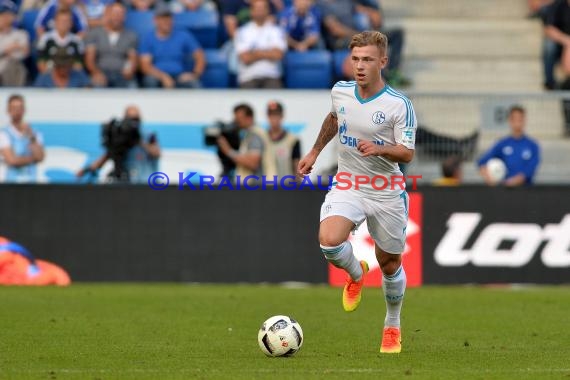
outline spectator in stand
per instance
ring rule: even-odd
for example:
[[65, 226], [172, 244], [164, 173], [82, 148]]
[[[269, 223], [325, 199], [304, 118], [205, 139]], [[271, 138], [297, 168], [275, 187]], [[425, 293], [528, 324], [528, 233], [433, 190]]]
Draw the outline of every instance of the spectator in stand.
[[540, 148], [536, 141], [528, 137], [524, 131], [526, 114], [524, 108], [520, 106], [514, 106], [510, 108], [508, 121], [511, 131], [511, 135], [500, 140], [478, 160], [478, 164], [481, 175], [487, 184], [492, 185], [496, 185], [488, 172], [486, 165], [489, 160], [493, 158], [501, 159], [505, 164], [507, 171], [505, 178], [501, 184], [508, 186], [515, 186], [528, 185], [532, 184], [538, 166], [540, 162]]
[[65, 50], [69, 55], [73, 57], [75, 69], [82, 69], [83, 53], [83, 41], [76, 35], [71, 33], [72, 19], [72, 14], [69, 10], [61, 9], [57, 11], [54, 20], [54, 29], [43, 34], [38, 42], [37, 46], [38, 56], [37, 65], [39, 73], [46, 73], [53, 65], [53, 56], [61, 49]]
[[327, 46], [330, 50], [336, 50], [347, 49], [351, 39], [354, 34], [358, 33], [358, 26], [356, 22], [356, 8], [357, 4], [352, 0], [317, 0], [317, 4], [323, 15], [323, 24]]
[[[172, 14], [168, 6], [165, 4], [158, 7], [155, 12], [155, 20], [156, 30], [147, 35], [142, 41], [139, 48], [141, 69], [144, 76], [144, 87], [153, 88], [159, 87], [168, 88], [178, 87], [185, 88], [196, 88], [201, 86], [200, 78], [205, 69], [206, 63], [204, 51], [194, 37], [188, 32], [180, 30], [173, 30]], [[187, 65], [188, 58], [192, 58], [193, 65]]]
[[194, 12], [202, 10], [209, 10], [216, 13], [216, 5], [212, 2], [208, 0], [170, 0], [171, 8], [174, 13], [187, 12]]
[[48, 88], [75, 88], [90, 87], [89, 77], [81, 70], [73, 69], [74, 57], [68, 54], [65, 50], [60, 48], [57, 53], [53, 57], [53, 68], [45, 73], [38, 76], [34, 84], [34, 87]]
[[[402, 29], [396, 29], [384, 30], [383, 25], [383, 15], [381, 9], [376, 1], [366, 0], [319, 0], [317, 2], [323, 13], [323, 22], [326, 33], [326, 38], [328, 47], [333, 50], [341, 50], [348, 49], [348, 45], [353, 35], [364, 30], [378, 30], [384, 33], [388, 38], [389, 46], [389, 50], [388, 54], [389, 58], [388, 65], [383, 71], [383, 78], [391, 85], [397, 87], [409, 85], [409, 80], [403, 77], [399, 70], [401, 62], [401, 55], [403, 47], [404, 34]], [[346, 60], [350, 59], [349, 55]]]
[[85, 64], [91, 76], [91, 81], [94, 87], [136, 87], [135, 74], [137, 66], [137, 37], [135, 33], [124, 28], [126, 9], [121, 3], [115, 3], [107, 6], [104, 26], [89, 31], [86, 37], [86, 45]]
[[7, 111], [10, 118], [10, 123], [7, 127], [0, 129], [0, 155], [8, 166], [5, 181], [8, 182], [33, 182], [37, 180], [37, 163], [42, 162], [45, 156], [41, 134], [38, 133], [31, 128], [29, 124], [24, 121], [25, 109], [25, 105], [24, 98], [20, 95], [11, 95], [8, 100]]
[[276, 159], [276, 164], [277, 174], [279, 178], [286, 176], [295, 176], [297, 166], [301, 157], [301, 149], [299, 139], [292, 133], [286, 131], [283, 127], [284, 110], [282, 104], [276, 101], [270, 101], [267, 106], [267, 115], [269, 122], [269, 128], [268, 133], [270, 141], [269, 145], [272, 146]]
[[71, 32], [78, 35], [82, 39], [88, 28], [88, 23], [81, 9], [76, 5], [75, 0], [49, 0], [40, 11], [35, 22], [35, 28], [39, 39], [45, 32], [53, 29], [55, 16], [59, 10], [66, 10], [71, 12], [72, 16], [72, 23]]
[[[567, 77], [570, 77], [570, 3], [566, 0], [556, 0], [548, 9], [545, 20], [545, 37], [543, 51], [543, 58], [545, 81], [544, 85], [546, 89], [554, 89], [557, 87], [554, 75], [554, 68], [557, 62], [561, 60], [562, 70]], [[565, 83], [562, 87], [569, 87], [563, 89], [570, 89], [569, 83]]]
[[441, 167], [442, 173], [442, 177], [435, 180], [432, 184], [435, 186], [457, 186], [461, 184], [463, 175], [462, 168], [462, 161], [461, 156], [453, 155], [448, 157], [442, 162]]
[[88, 28], [91, 29], [103, 26], [104, 22], [104, 18], [105, 12], [106, 7], [116, 2], [113, 0], [80, 0], [80, 7], [86, 17]]
[[[237, 29], [247, 23], [251, 20], [250, 9], [251, 11], [251, 0], [222, 0], [220, 5], [224, 26], [230, 40], [234, 39]], [[282, 0], [271, 0], [270, 4], [271, 10], [271, 14], [273, 15], [281, 11], [285, 8]]]
[[18, 86], [23, 86], [26, 82], [27, 71], [22, 62], [29, 54], [29, 39], [28, 34], [24, 31], [13, 28], [14, 18], [16, 9], [13, 3], [8, 0], [3, 0], [0, 4], [0, 85], [13, 87]]
[[281, 61], [287, 49], [287, 41], [283, 32], [272, 20], [269, 16], [269, 5], [267, 0], [251, 0], [251, 13], [252, 21], [237, 29], [235, 40], [235, 47], [239, 58], [238, 83], [241, 88], [282, 88], [282, 74]]
[[156, 4], [156, 0], [126, 0], [125, 3], [128, 7], [128, 9], [132, 10], [141, 11], [146, 11], [154, 9], [154, 8]]
[[529, 17], [532, 18], [536, 17], [544, 20], [545, 16], [546, 13], [549, 6], [555, 0], [528, 0], [527, 4], [528, 2]]
[[284, 10], [279, 16], [279, 24], [285, 31], [287, 35], [287, 40], [289, 49], [302, 52], [310, 49], [319, 48], [324, 48], [324, 43], [319, 46], [320, 38], [320, 25], [321, 21], [318, 9], [314, 4], [312, 0], [294, 0], [293, 5]]

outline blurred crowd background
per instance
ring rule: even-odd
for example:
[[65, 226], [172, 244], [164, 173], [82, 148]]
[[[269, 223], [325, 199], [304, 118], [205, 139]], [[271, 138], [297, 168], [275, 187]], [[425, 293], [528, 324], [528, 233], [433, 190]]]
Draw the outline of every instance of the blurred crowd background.
[[[417, 159], [401, 169], [409, 174], [421, 174], [428, 183], [444, 184], [479, 183], [528, 186], [534, 183], [570, 183], [570, 158], [570, 80], [570, 3], [566, 0], [454, 1], [451, 5], [434, 0], [227, 0], [130, 0], [119, 2], [108, 0], [0, 0], [0, 89], [7, 104], [6, 127], [0, 130], [0, 180], [4, 182], [40, 182], [35, 168], [50, 156], [51, 133], [53, 124], [79, 118], [69, 108], [56, 115], [34, 111], [43, 104], [26, 104], [26, 94], [34, 88], [50, 88], [63, 94], [65, 88], [91, 88], [83, 91], [129, 90], [134, 100], [122, 102], [120, 114], [110, 114], [102, 107], [93, 143], [101, 148], [77, 163], [73, 174], [80, 178], [92, 175], [96, 182], [111, 182], [110, 178], [144, 183], [146, 173], [160, 169], [169, 150], [170, 132], [143, 130], [148, 120], [154, 126], [169, 121], [169, 112], [147, 117], [150, 107], [139, 104], [139, 94], [151, 89], [187, 89], [180, 96], [188, 96], [198, 110], [213, 106], [199, 103], [201, 95], [211, 89], [230, 91], [235, 102], [214, 118], [209, 115], [180, 128], [200, 128], [187, 143], [175, 147], [208, 151], [219, 166], [211, 175], [231, 174], [245, 164], [250, 172], [265, 173], [274, 166], [288, 167], [279, 174], [293, 174], [295, 161], [309, 148], [320, 126], [312, 113], [326, 114], [327, 110], [308, 109], [304, 116], [298, 103], [312, 90], [328, 90], [337, 80], [352, 80], [348, 46], [351, 37], [360, 30], [380, 30], [389, 37], [389, 67], [382, 73], [387, 83], [412, 99], [418, 116]], [[492, 178], [485, 165], [493, 158], [500, 159], [506, 167], [498, 170], [499, 181]], [[323, 163], [320, 174], [334, 173], [334, 160]], [[263, 89], [262, 101], [243, 89]], [[81, 144], [70, 136], [62, 145], [74, 148]], [[279, 121], [269, 110], [271, 104], [279, 104]], [[107, 164], [113, 163], [103, 176], [97, 172]], [[236, 110], [245, 105], [247, 121]], [[248, 160], [248, 151], [255, 151], [253, 165]], [[38, 116], [49, 114], [50, 126]], [[108, 95], [128, 99], [131, 95]], [[127, 180], [122, 173], [133, 171]], [[78, 92], [78, 97], [88, 97], [85, 92]], [[267, 155], [275, 156], [270, 164]]]

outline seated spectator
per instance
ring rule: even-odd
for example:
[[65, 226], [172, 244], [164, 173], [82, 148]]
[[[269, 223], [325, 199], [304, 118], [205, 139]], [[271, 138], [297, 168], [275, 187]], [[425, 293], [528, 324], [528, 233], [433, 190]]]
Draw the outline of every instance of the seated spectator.
[[212, 2], [208, 0], [171, 0], [170, 2], [171, 8], [174, 13], [187, 12], [194, 12], [202, 10], [209, 10], [216, 13], [216, 5]]
[[[237, 28], [242, 26], [251, 21], [250, 9], [252, 1], [250, 0], [222, 0], [220, 5], [224, 26], [227, 34], [230, 40], [234, 39]], [[283, 10], [284, 8], [284, 4], [282, 0], [271, 0], [270, 4], [271, 14], [273, 15]]]
[[[159, 87], [168, 88], [178, 87], [187, 88], [201, 87], [200, 78], [204, 71], [206, 63], [204, 51], [194, 37], [188, 32], [180, 30], [173, 30], [172, 14], [168, 6], [164, 5], [157, 8], [155, 12], [155, 20], [156, 30], [147, 35], [142, 41], [139, 48], [141, 69], [144, 76], [144, 87], [153, 88]], [[193, 68], [189, 69], [187, 63], [188, 57], [193, 59]]]
[[53, 68], [49, 71], [38, 76], [34, 84], [34, 87], [48, 88], [80, 88], [90, 86], [89, 77], [81, 70], [73, 69], [74, 57], [70, 55], [64, 50], [60, 49], [53, 57]]
[[252, 21], [241, 27], [237, 31], [235, 39], [235, 47], [239, 58], [238, 77], [238, 83], [241, 88], [282, 88], [282, 74], [281, 61], [287, 49], [287, 42], [283, 31], [269, 18], [269, 5], [267, 0], [251, 0], [251, 13]]
[[348, 49], [348, 46], [353, 35], [359, 32], [355, 18], [356, 12], [356, 4], [351, 0], [317, 0], [317, 4], [323, 15], [323, 25], [326, 39], [327, 47], [332, 50]]
[[154, 9], [155, 6], [157, 1], [155, 0], [126, 0], [125, 4], [127, 4], [129, 9], [135, 10], [138, 11], [146, 11]]
[[81, 0], [80, 4], [80, 8], [82, 9], [87, 21], [88, 27], [90, 29], [103, 26], [103, 21], [106, 7], [111, 4], [115, 3], [115, 0]]
[[10, 0], [5, 0], [0, 3], [0, 85], [13, 87], [16, 86], [22, 86], [26, 83], [27, 71], [22, 61], [29, 55], [29, 39], [28, 34], [24, 31], [13, 28], [14, 19], [16, 8]]
[[433, 183], [434, 186], [457, 186], [461, 184], [463, 175], [462, 170], [462, 161], [461, 156], [453, 155], [448, 157], [442, 162], [441, 167], [442, 173], [442, 177], [435, 180]]
[[329, 48], [333, 50], [341, 50], [348, 49], [348, 45], [353, 35], [364, 30], [377, 30], [382, 32], [387, 36], [389, 44], [388, 57], [389, 55], [388, 65], [382, 74], [385, 80], [391, 85], [395, 87], [399, 87], [409, 85], [409, 80], [402, 75], [399, 70], [401, 63], [401, 54], [403, 49], [404, 35], [403, 30], [397, 28], [386, 30], [383, 27], [383, 14], [377, 2], [369, 0], [318, 0], [317, 3], [323, 13], [323, 22], [326, 33], [326, 41]]
[[279, 24], [285, 30], [287, 37], [288, 47], [293, 50], [300, 51], [304, 51], [315, 48], [324, 47], [323, 45], [319, 46], [320, 38], [320, 15], [317, 8], [313, 4], [312, 0], [294, 0], [293, 5], [284, 10], [279, 17]]
[[[544, 41], [543, 52], [543, 58], [545, 81], [544, 85], [546, 89], [555, 89], [557, 86], [554, 74], [554, 68], [557, 62], [561, 59], [562, 70], [566, 76], [570, 78], [570, 3], [566, 0], [556, 0], [549, 8], [545, 20], [545, 27], [544, 31], [546, 37]], [[570, 85], [566, 84], [563, 87], [570, 87]]]
[[528, 7], [529, 15], [528, 17], [532, 18], [536, 17], [539, 18], [544, 19], [545, 15], [545, 13], [547, 10], [550, 4], [552, 4], [553, 0], [528, 0]]
[[82, 69], [83, 53], [83, 42], [78, 36], [70, 32], [72, 24], [72, 13], [68, 10], [60, 9], [55, 16], [54, 21], [54, 29], [43, 34], [39, 40], [37, 46], [38, 55], [37, 64], [39, 73], [46, 73], [53, 65], [53, 57], [58, 51], [62, 49], [73, 58], [75, 69]]
[[10, 123], [7, 127], [0, 129], [0, 157], [2, 157], [7, 165], [5, 182], [33, 182], [37, 180], [37, 163], [43, 161], [45, 156], [41, 134], [33, 130], [28, 123], [24, 121], [25, 109], [25, 103], [24, 98], [20, 95], [11, 95], [8, 100], [7, 111], [10, 119]]
[[88, 24], [86, 19], [81, 9], [75, 4], [75, 0], [49, 0], [40, 11], [35, 22], [35, 28], [39, 39], [46, 31], [51, 31], [54, 27], [54, 21], [56, 13], [60, 10], [66, 10], [72, 13], [72, 21], [71, 32], [82, 38], [87, 30]]
[[89, 31], [86, 37], [86, 49], [85, 60], [86, 66], [91, 76], [91, 81], [94, 87], [136, 87], [136, 83], [134, 78], [137, 66], [137, 37], [135, 33], [124, 28], [125, 15], [126, 11], [124, 6], [118, 2], [107, 6], [104, 26]]
[[540, 148], [536, 141], [526, 136], [524, 132], [525, 122], [525, 109], [520, 106], [514, 106], [510, 109], [508, 121], [511, 131], [511, 135], [500, 140], [478, 160], [478, 164], [481, 175], [487, 184], [491, 185], [495, 184], [488, 172], [486, 166], [487, 162], [493, 158], [501, 159], [505, 164], [507, 171], [503, 184], [507, 186], [515, 186], [528, 185], [532, 184], [534, 176], [540, 161]]
[[180, 4], [185, 8], [182, 10], [189, 11], [195, 11], [201, 8], [203, 4], [203, 0], [180, 0]]

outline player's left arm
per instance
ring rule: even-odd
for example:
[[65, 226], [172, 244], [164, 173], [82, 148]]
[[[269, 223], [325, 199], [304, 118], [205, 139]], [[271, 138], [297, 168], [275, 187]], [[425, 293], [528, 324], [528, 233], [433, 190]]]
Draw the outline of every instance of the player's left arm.
[[370, 141], [361, 140], [358, 144], [358, 149], [362, 154], [363, 157], [374, 156], [381, 156], [386, 158], [394, 162], [403, 163], [407, 163], [411, 162], [414, 156], [414, 149], [411, 149], [401, 144], [393, 145], [394, 146], [386, 145], [378, 145]]

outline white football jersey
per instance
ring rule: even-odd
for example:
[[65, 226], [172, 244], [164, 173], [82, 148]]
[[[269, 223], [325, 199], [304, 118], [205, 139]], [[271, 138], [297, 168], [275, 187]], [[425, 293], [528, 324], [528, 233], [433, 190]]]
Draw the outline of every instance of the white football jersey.
[[[379, 92], [370, 98], [362, 99], [357, 92], [357, 86], [355, 81], [346, 82], [341, 80], [335, 84], [331, 92], [332, 102], [331, 112], [338, 117], [338, 173], [344, 172], [352, 174], [351, 178], [354, 190], [354, 179], [356, 175], [364, 175], [371, 179], [376, 176], [384, 176], [389, 184], [382, 190], [374, 189], [371, 184], [361, 185], [356, 193], [369, 197], [382, 198], [397, 196], [403, 191], [400, 185], [392, 186], [391, 178], [397, 177], [401, 180], [403, 175], [397, 163], [383, 157], [377, 156], [362, 157], [357, 148], [358, 140], [368, 140], [380, 145], [401, 145], [414, 150], [417, 122], [412, 104], [410, 100], [387, 85]], [[385, 182], [378, 178], [375, 182], [376, 187], [382, 187]]]

